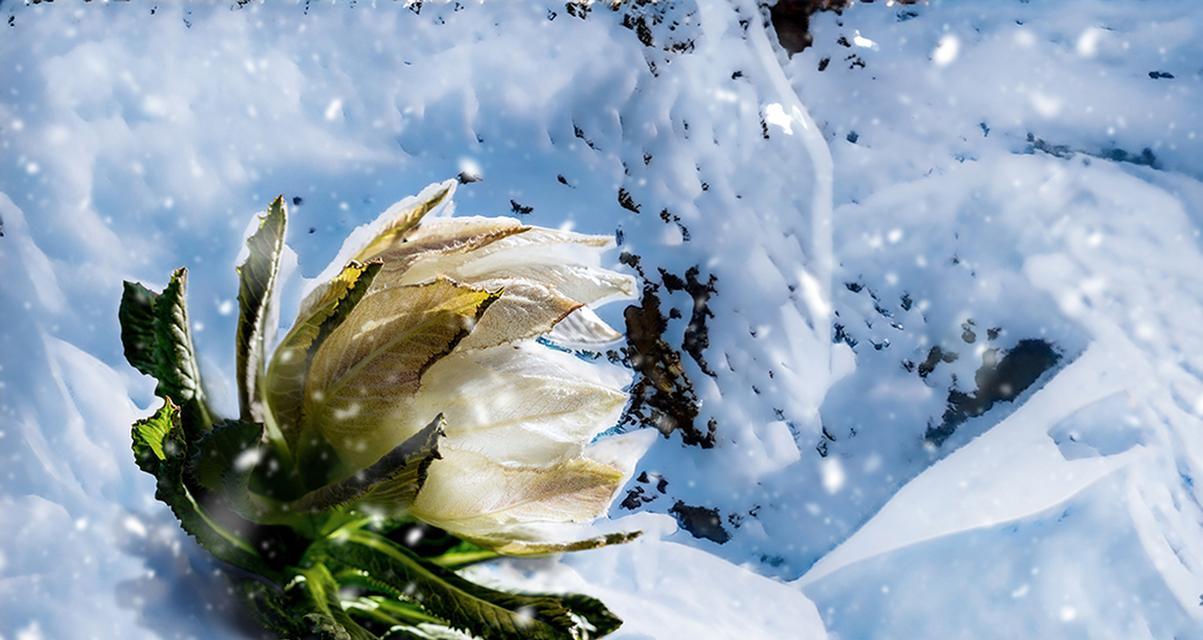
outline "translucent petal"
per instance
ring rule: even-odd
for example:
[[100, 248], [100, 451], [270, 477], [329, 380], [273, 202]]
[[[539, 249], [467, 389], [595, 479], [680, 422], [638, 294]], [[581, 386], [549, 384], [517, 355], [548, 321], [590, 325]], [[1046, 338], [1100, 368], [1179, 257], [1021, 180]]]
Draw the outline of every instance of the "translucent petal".
[[[599, 266], [602, 253], [614, 246], [614, 240], [609, 236], [589, 235], [540, 227], [524, 227], [524, 231], [507, 236], [467, 254], [449, 255], [421, 261], [413, 266], [413, 273], [406, 275], [408, 281], [419, 282], [437, 275], [455, 272], [468, 264], [489, 258], [495, 259], [502, 263], [531, 260], [543, 262], [568, 262], [589, 266]], [[505, 220], [517, 225], [517, 221], [511, 218], [488, 218], [484, 220]]]
[[565, 348], [598, 351], [614, 344], [623, 338], [623, 334], [617, 331], [604, 321], [589, 307], [580, 307], [556, 324], [547, 336], [552, 342]]

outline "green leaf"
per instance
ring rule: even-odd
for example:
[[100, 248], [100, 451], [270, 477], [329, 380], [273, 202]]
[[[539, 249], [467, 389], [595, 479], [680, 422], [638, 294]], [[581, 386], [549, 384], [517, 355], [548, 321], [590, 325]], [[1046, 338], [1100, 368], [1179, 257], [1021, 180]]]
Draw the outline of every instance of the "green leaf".
[[[362, 596], [350, 601], [344, 601], [343, 606], [354, 615], [358, 614], [380, 623], [391, 625], [443, 624], [442, 620], [428, 614], [419, 606], [413, 603], [401, 600], [404, 596], [400, 594], [391, 593], [386, 596], [375, 595], [367, 596]], [[342, 574], [336, 576], [340, 585], [348, 586], [348, 582], [342, 579]], [[359, 581], [354, 581], [350, 585], [355, 588], [364, 583]]]
[[399, 445], [375, 463], [349, 477], [310, 492], [295, 500], [283, 503], [252, 496], [252, 501], [258, 500], [258, 512], [245, 514], [260, 524], [297, 524], [298, 519], [309, 518], [351, 504], [362, 506], [370, 504], [381, 509], [401, 509], [410, 504], [425, 482], [428, 470], [433, 461], [441, 457], [438, 450], [438, 441], [444, 434], [446, 424], [440, 414], [423, 429]]
[[369, 640], [378, 638], [353, 621], [339, 601], [339, 587], [324, 566], [319, 565], [298, 571], [283, 589], [276, 585], [249, 581], [242, 586], [244, 595], [249, 607], [261, 624], [280, 638], [301, 638], [327, 640]]
[[423, 429], [403, 442], [375, 463], [350, 477], [309, 493], [295, 502], [295, 509], [306, 511], [321, 511], [354, 502], [359, 505], [369, 504], [387, 511], [410, 505], [425, 483], [430, 465], [441, 456], [438, 450], [438, 441], [445, 433], [445, 421], [440, 413]]
[[588, 625], [592, 627], [589, 637], [600, 638], [612, 633], [622, 625], [622, 620], [605, 606], [600, 600], [586, 595], [569, 593], [556, 596], [574, 615], [587, 621]]
[[342, 606], [338, 584], [327, 568], [320, 563], [311, 567], [299, 570], [299, 574], [286, 588], [286, 592], [299, 590], [303, 595], [304, 606], [311, 612], [303, 616], [308, 632], [320, 638], [332, 640], [376, 640], [377, 636], [356, 623]]
[[431, 562], [447, 569], [458, 570], [482, 562], [502, 557], [500, 553], [492, 549], [481, 546], [469, 541], [461, 540], [458, 544], [436, 556], [428, 558]]
[[436, 624], [424, 623], [416, 625], [399, 625], [392, 628], [385, 634], [381, 636], [381, 640], [475, 640], [476, 636]]
[[384, 537], [362, 530], [352, 530], [327, 543], [323, 549], [333, 562], [363, 571], [405, 593], [412, 593], [411, 598], [432, 614], [447, 621], [450, 627], [464, 630], [487, 640], [574, 640], [603, 637], [617, 628], [622, 622], [595, 599], [580, 595], [563, 596], [515, 594], [482, 587], [416, 555]]
[[262, 582], [248, 580], [241, 584], [242, 595], [251, 612], [261, 625], [281, 638], [289, 638], [302, 637], [306, 631], [302, 623], [303, 613], [299, 614], [290, 608], [288, 600], [283, 590], [274, 584], [266, 584]]
[[181, 267], [173, 273], [168, 285], [162, 293], [156, 293], [137, 283], [126, 282], [118, 313], [125, 355], [130, 364], [143, 373], [158, 380], [156, 395], [169, 398], [182, 408], [185, 427], [190, 442], [209, 429], [213, 421], [207, 406], [195, 355], [185, 299], [187, 271]]
[[130, 364], [142, 373], [157, 377], [159, 364], [158, 333], [158, 320], [155, 310], [159, 294], [148, 289], [140, 283], [125, 281], [123, 285], [123, 293], [118, 312], [125, 357]]
[[259, 447], [263, 432], [262, 424], [237, 420], [225, 420], [218, 423], [194, 445], [189, 462], [189, 471], [205, 489], [216, 492], [229, 489], [233, 484], [245, 488], [247, 479], [257, 460], [263, 456]]
[[181, 423], [181, 409], [169, 398], [165, 398], [163, 406], [150, 417], [136, 422], [132, 429], [133, 451], [138, 467], [156, 478], [156, 498], [169, 506], [186, 532], [193, 536], [200, 544], [216, 557], [242, 569], [265, 576], [275, 575], [249, 543], [211, 518], [200, 506], [183, 479], [188, 455], [188, 447]]
[[266, 215], [261, 217], [258, 230], [247, 240], [248, 258], [236, 269], [239, 276], [239, 298], [240, 311], [236, 337], [237, 384], [241, 418], [246, 421], [263, 421], [263, 414], [258, 390], [263, 372], [266, 335], [271, 314], [272, 297], [278, 275], [280, 254], [283, 248], [287, 217], [283, 196], [279, 196], [271, 204]]
[[642, 531], [622, 531], [582, 539], [562, 541], [523, 540], [510, 538], [490, 538], [486, 536], [474, 539], [479, 543], [495, 550], [502, 555], [517, 557], [546, 555], [590, 550], [613, 545], [629, 543], [642, 535]]

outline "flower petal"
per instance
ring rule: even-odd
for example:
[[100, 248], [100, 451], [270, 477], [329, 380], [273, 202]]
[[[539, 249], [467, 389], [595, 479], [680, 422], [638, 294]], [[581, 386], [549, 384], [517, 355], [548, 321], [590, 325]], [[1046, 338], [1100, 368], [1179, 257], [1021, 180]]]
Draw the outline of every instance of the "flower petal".
[[384, 261], [383, 275], [377, 284], [377, 288], [416, 283], [447, 275], [445, 272], [432, 272], [421, 278], [410, 277], [406, 273], [415, 263], [454, 262], [486, 250], [489, 246], [513, 236], [523, 234], [531, 229], [512, 218], [459, 217], [426, 221], [406, 237], [404, 241], [395, 243], [373, 256]]
[[451, 200], [456, 187], [456, 181], [450, 180], [429, 185], [416, 195], [404, 198], [391, 206], [374, 221], [357, 228], [348, 236], [334, 260], [314, 280], [317, 284], [307, 293], [300, 306], [298, 317], [305, 317], [312, 313], [313, 307], [327, 293], [323, 290], [329, 287], [345, 265], [353, 260], [365, 262], [386, 248], [406, 238], [424, 217], [439, 210], [453, 206]]
[[487, 541], [505, 537], [506, 529], [523, 524], [586, 522], [603, 515], [621, 484], [624, 474], [615, 468], [584, 458], [572, 459], [548, 468], [538, 468], [502, 465], [479, 453], [452, 449], [450, 443], [444, 451], [444, 458], [431, 465], [427, 482], [411, 508], [412, 515], [468, 539]]
[[[628, 542], [639, 536], [640, 532], [626, 525], [618, 531], [602, 532], [593, 526], [560, 522], [552, 523], [527, 521], [508, 525], [495, 530], [487, 537], [477, 537], [476, 542], [506, 555], [537, 555], [581, 550]], [[621, 473], [615, 492], [629, 481], [639, 460], [656, 439], [658, 434], [655, 430], [645, 429], [602, 439], [586, 449], [584, 458], [600, 463]]]
[[426, 369], [454, 349], [497, 296], [492, 293], [441, 279], [428, 284], [375, 291], [367, 294], [314, 354], [306, 381], [303, 411], [306, 425], [315, 425], [344, 458], [359, 466], [373, 462], [422, 425], [397, 420], [399, 414], [404, 414]]
[[[467, 264], [490, 258], [505, 262], [524, 262], [530, 260], [542, 262], [567, 262], [589, 266], [599, 266], [603, 252], [615, 246], [611, 236], [590, 235], [540, 227], [523, 227], [523, 231], [498, 240], [469, 253], [448, 256], [416, 264], [414, 273], [408, 277], [413, 281], [419, 281], [459, 269]], [[517, 220], [510, 218], [487, 218], [484, 220], [507, 221], [517, 225]], [[454, 218], [455, 222], [472, 218]]]
[[613, 301], [635, 298], [636, 282], [632, 276], [601, 268], [565, 263], [541, 263], [533, 260], [506, 264], [490, 264], [483, 260], [461, 269], [450, 271], [446, 275], [454, 279], [469, 283], [486, 280], [496, 281], [501, 280], [538, 282], [560, 295], [585, 305], [598, 306]]
[[541, 284], [524, 281], [489, 280], [472, 284], [482, 288], [501, 291], [501, 298], [490, 307], [471, 334], [456, 348], [460, 351], [482, 349], [547, 334], [559, 323], [583, 305], [575, 301], [557, 294]]
[[379, 268], [379, 263], [365, 264], [350, 262], [320, 293], [311, 303], [309, 313], [300, 317], [273, 353], [264, 382], [264, 395], [268, 409], [267, 417], [276, 424], [291, 446], [299, 433], [304, 384], [315, 345], [324, 326], [346, 313], [346, 305], [354, 306]]
[[412, 201], [406, 199], [394, 204], [378, 218], [380, 226], [374, 237], [355, 254], [354, 259], [362, 262], [376, 257], [396, 244], [404, 241], [425, 216], [445, 202], [450, 202], [456, 184], [450, 180], [439, 185], [430, 193], [432, 185], [425, 190]]
[[617, 331], [604, 321], [590, 307], [580, 307], [558, 322], [547, 336], [550, 341], [565, 348], [592, 351], [600, 351], [623, 339], [623, 334]]
[[403, 284], [421, 282], [440, 275], [469, 283], [500, 280], [540, 283], [560, 295], [586, 305], [594, 305], [617, 299], [635, 298], [636, 286], [634, 277], [598, 267], [601, 254], [613, 244], [612, 239], [606, 236], [593, 236], [535, 227], [498, 240], [476, 250], [461, 254], [432, 256], [417, 260], [406, 270], [399, 283]]
[[653, 429], [642, 429], [603, 438], [586, 448], [584, 453], [585, 457], [612, 467], [620, 471], [624, 477], [624, 483], [632, 476], [638, 462], [657, 439], [659, 432]]
[[629, 378], [624, 370], [604, 364], [585, 362], [571, 355], [532, 343], [516, 346], [505, 346], [469, 353], [456, 353], [433, 365], [424, 377], [413, 410], [418, 415], [442, 411], [448, 419], [448, 446], [479, 451], [497, 461], [547, 467], [579, 455], [589, 440], [616, 423], [628, 399], [622, 388]]

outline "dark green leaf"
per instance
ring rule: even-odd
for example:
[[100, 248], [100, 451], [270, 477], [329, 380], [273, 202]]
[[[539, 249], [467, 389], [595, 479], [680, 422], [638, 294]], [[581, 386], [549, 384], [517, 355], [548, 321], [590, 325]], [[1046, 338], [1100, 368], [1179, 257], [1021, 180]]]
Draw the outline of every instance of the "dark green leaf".
[[218, 423], [193, 446], [189, 468], [194, 478], [206, 489], [213, 491], [222, 491], [230, 488], [232, 484], [246, 488], [246, 478], [262, 455], [260, 446], [264, 426], [260, 424], [235, 420], [225, 420]]
[[123, 293], [119, 308], [119, 318], [125, 357], [129, 363], [139, 371], [147, 375], [156, 376], [159, 363], [157, 340], [157, 319], [155, 313], [155, 305], [159, 295], [139, 283], [124, 281], [123, 286]]
[[[288, 501], [279, 499], [292, 491], [295, 478], [270, 444], [263, 441], [263, 424], [233, 420], [225, 420], [218, 423], [194, 445], [190, 454], [188, 470], [190, 475], [207, 493], [205, 507], [224, 508], [241, 518], [259, 524], [284, 524], [303, 534], [314, 534], [317, 523], [298, 514], [285, 513], [283, 505]], [[276, 527], [269, 527], [260, 533], [266, 533]]]
[[191, 535], [214, 556], [244, 570], [266, 576], [274, 575], [253, 547], [235, 533], [230, 531], [209, 517], [201, 507], [185, 483], [184, 474], [188, 453], [187, 442], [182, 428], [180, 408], [169, 398], [165, 398], [163, 407], [150, 417], [135, 423], [132, 429], [133, 451], [139, 467], [156, 478], [156, 498], [168, 505], [179, 520], [184, 530]]
[[563, 596], [515, 594], [482, 587], [418, 556], [385, 538], [363, 530], [347, 532], [324, 547], [333, 562], [364, 571], [373, 577], [412, 595], [412, 599], [432, 614], [447, 621], [451, 627], [464, 630], [488, 640], [565, 640], [601, 637], [617, 628], [621, 622], [597, 600], [579, 595]]
[[278, 274], [280, 254], [283, 248], [287, 217], [283, 196], [279, 196], [272, 202], [266, 215], [261, 217], [259, 228], [247, 241], [249, 256], [237, 269], [240, 282], [238, 295], [240, 310], [236, 340], [237, 383], [241, 418], [246, 421], [263, 422], [259, 388], [264, 366], [265, 340], [269, 329], [268, 324], [271, 314], [272, 297]]
[[376, 640], [377, 636], [368, 631], [354, 621], [343, 607], [339, 594], [339, 586], [330, 572], [324, 565], [318, 564], [312, 567], [299, 570], [300, 575], [287, 587], [286, 591], [298, 591], [303, 594], [304, 607], [310, 611], [302, 618], [308, 628], [308, 632], [324, 640]]
[[251, 612], [261, 625], [280, 638], [292, 638], [301, 637], [305, 630], [302, 624], [303, 614], [299, 615], [290, 608], [284, 592], [279, 587], [255, 581], [247, 581], [241, 585], [244, 598]]
[[207, 430], [212, 423], [211, 415], [206, 403], [192, 340], [185, 298], [187, 273], [182, 267], [173, 273], [168, 285], [162, 293], [156, 293], [139, 284], [126, 282], [119, 310], [122, 340], [126, 357], [130, 364], [144, 374], [154, 377], [158, 382], [156, 394], [170, 398], [182, 409], [189, 441], [193, 441]]
[[[428, 614], [418, 605], [392, 597], [378, 596], [361, 596], [355, 599], [343, 602], [344, 608], [354, 617], [364, 620], [366, 627], [375, 630], [390, 630], [397, 627], [410, 627], [416, 632], [424, 631], [419, 627], [432, 627], [445, 629], [443, 621]], [[461, 640], [466, 639], [461, 633], [454, 636]], [[340, 580], [341, 585], [347, 584]]]
[[423, 429], [396, 447], [374, 464], [349, 477], [308, 493], [295, 500], [286, 503], [264, 504], [263, 512], [253, 515], [255, 520], [262, 523], [289, 523], [296, 519], [323, 513], [348, 504], [371, 504], [386, 510], [403, 508], [411, 503], [424, 483], [430, 464], [439, 457], [438, 443], [445, 430], [445, 422], [440, 414]]
[[350, 619], [339, 599], [338, 585], [332, 581], [327, 570], [319, 565], [299, 572], [284, 588], [258, 582], [249, 582], [243, 585], [244, 595], [254, 615], [265, 628], [281, 638], [336, 640], [369, 640], [377, 637]]
[[486, 548], [469, 541], [460, 541], [458, 544], [437, 556], [429, 559], [434, 563], [442, 567], [453, 570], [458, 570], [474, 564], [498, 558], [502, 555], [493, 549]]
[[585, 619], [593, 628], [592, 637], [600, 638], [617, 630], [622, 624], [622, 620], [612, 612], [598, 599], [582, 594], [564, 594], [557, 596], [566, 607], [571, 610], [573, 614]]

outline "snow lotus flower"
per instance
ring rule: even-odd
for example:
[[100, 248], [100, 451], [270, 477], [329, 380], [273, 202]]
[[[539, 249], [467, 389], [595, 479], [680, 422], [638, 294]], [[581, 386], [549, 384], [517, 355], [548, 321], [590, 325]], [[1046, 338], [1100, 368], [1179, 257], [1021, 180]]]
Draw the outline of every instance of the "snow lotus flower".
[[210, 407], [193, 348], [186, 302], [187, 271], [179, 268], [160, 292], [127, 281], [119, 310], [125, 356], [134, 368], [157, 379], [162, 408], [132, 426], [133, 450], [138, 467], [156, 478], [156, 493], [202, 547], [242, 572], [244, 590], [264, 625], [281, 637], [455, 637], [456, 629], [484, 638], [582, 639], [604, 636], [622, 624], [601, 602], [581, 594], [516, 594], [472, 584], [455, 570], [494, 557], [580, 550], [629, 540], [635, 533], [590, 534], [586, 524], [603, 515], [656, 432], [648, 431], [600, 438], [625, 407], [627, 377], [614, 365], [577, 358], [569, 348], [599, 349], [622, 337], [592, 309], [634, 295], [634, 279], [600, 266], [611, 239], [521, 224], [513, 218], [449, 217], [453, 180], [402, 201], [348, 239], [338, 259], [301, 302], [295, 323], [270, 352], [287, 218], [283, 198], [276, 198], [247, 242], [248, 255], [239, 268], [239, 314], [236, 339], [238, 417], [222, 418]]
[[[291, 447], [304, 452], [302, 460], [329, 447], [350, 471], [369, 467], [442, 414], [446, 436], [422, 486], [410, 505], [376, 501], [377, 509], [405, 508], [409, 515], [505, 553], [546, 551], [589, 543], [563, 540], [568, 524], [591, 521], [603, 514], [631, 472], [652, 434], [627, 434], [589, 444], [598, 434], [615, 424], [626, 402], [625, 377], [539, 342], [540, 337], [565, 346], [598, 348], [622, 337], [592, 311], [598, 305], [635, 296], [634, 278], [600, 267], [601, 254], [614, 245], [612, 238], [525, 225], [513, 218], [437, 217], [448, 207], [455, 182], [436, 185], [385, 212], [367, 238], [352, 238], [342, 252], [354, 254], [343, 269], [305, 297], [294, 327], [274, 354], [265, 379], [265, 412]], [[364, 288], [350, 312], [310, 354], [317, 319], [352, 288]]]

